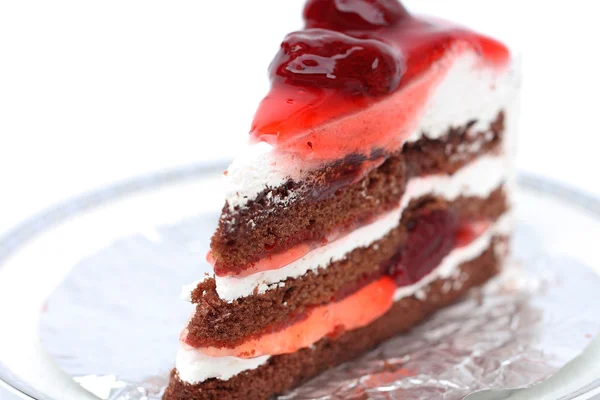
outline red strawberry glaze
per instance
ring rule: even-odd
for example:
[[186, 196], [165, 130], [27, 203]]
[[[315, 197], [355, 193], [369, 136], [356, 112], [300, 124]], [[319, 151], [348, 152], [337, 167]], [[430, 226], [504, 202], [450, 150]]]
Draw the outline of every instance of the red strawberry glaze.
[[[456, 57], [464, 51], [473, 51], [481, 57], [481, 67], [502, 69], [509, 61], [509, 51], [504, 45], [492, 39], [444, 21], [411, 16], [397, 0], [316, 0], [308, 2], [304, 14], [307, 29], [287, 37], [270, 68], [272, 88], [259, 106], [252, 125], [251, 136], [253, 141], [264, 141], [274, 145], [280, 153], [298, 155], [301, 160], [333, 160], [352, 153], [368, 154], [374, 149], [395, 150], [417, 126], [418, 120], [426, 105], [432, 91], [442, 79]], [[396, 57], [396, 64], [389, 58]]]

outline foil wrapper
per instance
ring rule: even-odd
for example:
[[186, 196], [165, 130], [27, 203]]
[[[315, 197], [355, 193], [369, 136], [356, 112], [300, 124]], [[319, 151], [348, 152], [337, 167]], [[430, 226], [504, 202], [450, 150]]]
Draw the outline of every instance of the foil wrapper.
[[[551, 257], [526, 225], [518, 224], [513, 255], [517, 261], [508, 265], [504, 273], [479, 290], [475, 290], [461, 302], [440, 312], [410, 332], [389, 341], [357, 360], [328, 371], [280, 399], [461, 399], [470, 394], [487, 390], [502, 390], [528, 387], [547, 378], [583, 351], [600, 329], [600, 317], [593, 304], [600, 304], [600, 277], [584, 265], [570, 259]], [[210, 269], [204, 261], [210, 234], [219, 216], [207, 214], [170, 226], [153, 229], [114, 242], [101, 251], [81, 261], [51, 297], [41, 319], [42, 344], [61, 367], [84, 387], [103, 399], [118, 400], [160, 399], [168, 380], [168, 373], [173, 366], [179, 334], [194, 307], [178, 299], [181, 285], [195, 281]]]

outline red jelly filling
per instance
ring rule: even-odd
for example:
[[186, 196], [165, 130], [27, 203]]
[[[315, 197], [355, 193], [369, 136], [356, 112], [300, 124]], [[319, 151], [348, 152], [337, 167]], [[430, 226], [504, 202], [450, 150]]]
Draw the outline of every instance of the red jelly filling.
[[411, 285], [419, 281], [434, 270], [453, 249], [468, 245], [476, 238], [485, 232], [489, 225], [488, 221], [465, 222], [459, 223], [454, 212], [447, 209], [433, 209], [420, 212], [417, 217], [408, 222], [408, 237], [405, 246], [387, 263], [383, 267], [384, 271], [395, 279], [398, 286], [406, 286]]
[[456, 239], [455, 235], [458, 230], [458, 223], [455, 213], [445, 209], [436, 209], [422, 211], [417, 217], [409, 221], [407, 226], [408, 234], [406, 245], [390, 261], [388, 273], [395, 278], [398, 285], [403, 286], [415, 283], [432, 271], [455, 246]]
[[[270, 67], [271, 89], [259, 107], [253, 122], [251, 135], [254, 140], [265, 141], [275, 145], [279, 151], [296, 154], [307, 160], [327, 160], [338, 159], [353, 153], [368, 154], [375, 149], [395, 150], [399, 145], [398, 141], [412, 132], [419, 114], [423, 109], [432, 89], [440, 80], [456, 54], [468, 48], [480, 55], [483, 66], [500, 67], [507, 63], [509, 56], [507, 48], [497, 41], [443, 21], [422, 19], [409, 14], [397, 0], [315, 0], [308, 2], [304, 12], [306, 30], [290, 34], [282, 44], [279, 52]], [[352, 116], [349, 122], [343, 117]]]

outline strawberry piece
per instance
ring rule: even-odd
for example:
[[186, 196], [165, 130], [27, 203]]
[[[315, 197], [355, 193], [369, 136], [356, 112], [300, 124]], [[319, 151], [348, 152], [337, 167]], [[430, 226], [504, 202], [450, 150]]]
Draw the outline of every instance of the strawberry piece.
[[445, 209], [425, 209], [408, 222], [408, 239], [405, 247], [394, 258], [390, 264], [389, 274], [394, 277], [399, 286], [405, 286], [417, 282], [439, 265], [445, 256], [451, 252], [455, 246], [458, 225], [456, 215]]
[[304, 9], [303, 15], [307, 28], [325, 28], [339, 31], [356, 30], [366, 30], [392, 26], [409, 15], [407, 11], [398, 0], [309, 0]]
[[271, 64], [270, 69], [272, 80], [281, 79], [286, 83], [298, 86], [308, 86], [326, 88], [343, 89], [346, 93], [354, 95], [361, 94], [376, 96], [388, 94], [397, 88], [404, 69], [404, 63], [399, 52], [390, 46], [378, 40], [366, 39], [358, 39], [341, 33], [323, 29], [308, 29], [303, 31], [296, 32], [288, 35], [282, 44], [280, 50]]

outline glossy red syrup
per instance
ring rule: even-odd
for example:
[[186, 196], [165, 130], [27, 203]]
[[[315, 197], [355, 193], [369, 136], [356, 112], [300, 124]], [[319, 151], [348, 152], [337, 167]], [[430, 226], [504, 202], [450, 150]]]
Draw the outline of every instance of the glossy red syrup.
[[412, 132], [433, 88], [440, 81], [456, 55], [470, 48], [481, 57], [482, 67], [503, 67], [509, 59], [508, 49], [497, 41], [443, 21], [421, 18], [410, 15], [397, 0], [314, 0], [308, 2], [304, 10], [305, 30], [287, 35], [270, 68], [271, 89], [260, 105], [254, 119], [251, 132], [252, 139], [274, 144], [280, 152], [298, 155], [304, 160], [327, 160], [338, 159], [353, 153], [368, 154], [375, 149], [395, 150], [406, 136]]

